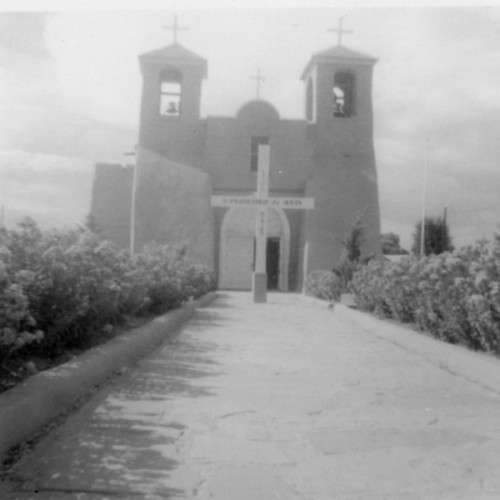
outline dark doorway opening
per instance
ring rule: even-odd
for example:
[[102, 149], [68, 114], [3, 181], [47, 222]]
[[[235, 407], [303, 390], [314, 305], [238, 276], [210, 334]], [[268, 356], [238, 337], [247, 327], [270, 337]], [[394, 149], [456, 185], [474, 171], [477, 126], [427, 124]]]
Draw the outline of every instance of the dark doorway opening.
[[[280, 237], [272, 237], [267, 239], [266, 260], [267, 286], [268, 290], [279, 290], [280, 255]], [[255, 271], [256, 255], [256, 240], [254, 237], [254, 248], [253, 271]]]
[[279, 287], [280, 254], [280, 237], [267, 238], [267, 255], [266, 264], [268, 288], [270, 290], [277, 290]]

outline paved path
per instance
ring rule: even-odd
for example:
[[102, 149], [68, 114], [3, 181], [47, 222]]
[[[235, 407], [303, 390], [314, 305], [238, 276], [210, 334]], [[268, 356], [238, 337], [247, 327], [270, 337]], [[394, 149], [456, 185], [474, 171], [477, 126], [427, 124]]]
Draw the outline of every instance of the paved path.
[[268, 304], [252, 304], [249, 293], [222, 294], [210, 307], [200, 310], [178, 337], [107, 386], [17, 466], [17, 474], [23, 481], [19, 489], [6, 497], [10, 500], [184, 499], [245, 500], [326, 500], [383, 499], [496, 500], [500, 498], [500, 395], [450, 373], [332, 312], [294, 294], [270, 294]]

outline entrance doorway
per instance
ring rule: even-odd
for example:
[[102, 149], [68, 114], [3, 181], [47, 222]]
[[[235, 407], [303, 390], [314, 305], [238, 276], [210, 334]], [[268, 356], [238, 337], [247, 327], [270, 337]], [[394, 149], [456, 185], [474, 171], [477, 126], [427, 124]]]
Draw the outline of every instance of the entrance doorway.
[[267, 272], [267, 280], [268, 290], [279, 290], [280, 259], [280, 238], [278, 237], [267, 238], [266, 270]]
[[[281, 237], [273, 237], [267, 238], [266, 261], [267, 285], [267, 290], [279, 290], [280, 265], [281, 245]], [[256, 240], [254, 237], [253, 267], [255, 271], [256, 263]]]
[[[219, 289], [250, 290], [252, 282], [252, 274], [255, 264], [255, 230], [257, 219], [255, 208], [231, 207], [225, 214], [221, 224], [219, 259]], [[290, 226], [287, 218], [283, 210], [279, 208], [269, 209], [266, 268], [268, 276], [268, 290], [288, 291], [288, 264], [290, 249]]]
[[251, 283], [251, 278], [254, 267], [255, 256], [254, 239], [251, 235], [230, 234], [227, 239], [225, 250], [227, 256], [224, 269], [224, 280], [223, 285], [225, 288], [237, 290], [244, 290], [248, 289]]

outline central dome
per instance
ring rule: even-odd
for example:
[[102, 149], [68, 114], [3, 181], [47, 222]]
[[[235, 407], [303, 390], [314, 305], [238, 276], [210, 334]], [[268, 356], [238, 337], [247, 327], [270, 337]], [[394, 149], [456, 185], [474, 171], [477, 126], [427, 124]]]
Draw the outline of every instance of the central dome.
[[254, 100], [243, 105], [237, 113], [237, 118], [252, 128], [258, 128], [264, 125], [271, 126], [280, 120], [279, 112], [268, 102], [260, 100]]

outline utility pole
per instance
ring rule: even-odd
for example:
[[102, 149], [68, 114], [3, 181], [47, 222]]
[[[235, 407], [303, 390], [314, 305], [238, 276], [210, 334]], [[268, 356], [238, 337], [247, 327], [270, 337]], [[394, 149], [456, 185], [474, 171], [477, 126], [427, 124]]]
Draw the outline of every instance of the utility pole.
[[421, 230], [420, 253], [420, 257], [424, 256], [425, 248], [425, 227], [426, 205], [426, 199], [427, 179], [427, 175], [429, 159], [429, 140], [430, 139], [426, 138], [426, 151], [424, 164], [423, 177], [422, 200]]
[[443, 214], [442, 231], [442, 248], [444, 251], [445, 241], [445, 233], [447, 229], [447, 225], [446, 227], [447, 221], [447, 211], [450, 204], [449, 202], [444, 206], [443, 210]]
[[137, 145], [134, 152], [130, 152], [124, 153], [124, 156], [134, 157], [134, 160], [132, 164], [133, 170], [131, 201], [130, 224], [130, 232], [129, 251], [131, 256], [134, 255], [135, 249], [135, 245], [136, 209], [136, 199], [137, 177]]

